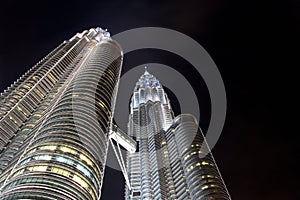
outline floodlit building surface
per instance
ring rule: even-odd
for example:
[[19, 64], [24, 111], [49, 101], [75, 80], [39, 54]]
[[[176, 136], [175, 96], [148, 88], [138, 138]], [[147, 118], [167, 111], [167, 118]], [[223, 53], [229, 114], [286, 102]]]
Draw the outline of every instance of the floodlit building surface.
[[129, 121], [128, 126], [128, 133], [131, 137], [136, 138], [138, 152], [127, 152], [127, 170], [131, 187], [131, 191], [127, 186], [125, 190], [125, 197], [127, 200], [150, 199], [189, 199], [197, 200], [230, 199], [228, 192], [219, 172], [215, 162], [204, 139], [202, 132], [198, 127], [196, 119], [192, 115], [186, 114], [181, 115], [175, 118], [168, 98], [162, 86], [157, 79], [146, 70], [145, 73], [141, 76], [136, 84], [131, 100]]
[[85, 31], [64, 42], [38, 63], [1, 95], [0, 112], [0, 199], [60, 199], [64, 200], [71, 199], [99, 199], [101, 191], [108, 144], [108, 132], [113, 113], [114, 104], [116, 93], [115, 89], [119, 80], [122, 61], [122, 51], [120, 46], [110, 38], [109, 33], [99, 28]]
[[[69, 40], [65, 41], [50, 53], [1, 94], [0, 99], [0, 200], [29, 199], [65, 200], [72, 199], [95, 200], [100, 199], [108, 147], [111, 142], [126, 181], [125, 199], [230, 199], [228, 193], [212, 156], [194, 117], [188, 114], [184, 114], [174, 118], [168, 97], [157, 79], [146, 70], [137, 83], [131, 101], [128, 128], [128, 135], [118, 128], [113, 122], [114, 110], [123, 57], [122, 49], [117, 42], [112, 39], [107, 31], [100, 28], [95, 28], [77, 34]], [[119, 152], [121, 146], [128, 151], [125, 162]]]

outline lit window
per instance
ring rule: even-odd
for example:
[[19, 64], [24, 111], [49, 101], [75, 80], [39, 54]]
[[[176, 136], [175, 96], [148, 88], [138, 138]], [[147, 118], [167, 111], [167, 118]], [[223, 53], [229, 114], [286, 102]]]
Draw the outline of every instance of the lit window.
[[200, 164], [205, 165], [209, 165], [209, 163], [204, 161]]
[[189, 155], [188, 155], [184, 157], [184, 161], [185, 160], [189, 158]]
[[55, 167], [51, 169], [51, 171], [57, 174], [64, 175], [65, 176], [69, 176], [70, 174], [70, 172], [66, 170], [62, 169], [60, 169]]
[[207, 184], [205, 187], [204, 185], [201, 189], [203, 190], [208, 188]]
[[105, 105], [103, 101], [99, 100], [98, 104], [103, 108], [105, 108]]
[[48, 74], [48, 78], [50, 78], [50, 79], [54, 84], [56, 82], [56, 78], [50, 73]]
[[39, 77], [37, 76], [33, 76], [33, 80], [38, 80]]
[[73, 154], [77, 154], [77, 151], [74, 150], [68, 147], [60, 147], [60, 150], [64, 152]]
[[46, 171], [48, 166], [35, 166], [33, 167], [29, 167], [28, 170], [31, 171], [38, 171], [43, 172], [41, 171]]
[[43, 146], [39, 148], [42, 150], [51, 150], [52, 151], [56, 149], [56, 146], [52, 145], [48, 145], [50, 146]]
[[41, 117], [41, 114], [37, 114], [39, 113], [32, 115], [36, 117]]
[[55, 173], [57, 173], [59, 169], [57, 168], [52, 168], [51, 171]]
[[38, 160], [51, 160], [51, 156], [47, 155], [42, 155], [38, 157]]
[[88, 188], [88, 185], [83, 179], [76, 175], [74, 175], [73, 180], [75, 181], [85, 188]]
[[80, 156], [80, 160], [81, 159], [87, 163], [87, 164], [92, 166], [93, 165], [91, 160], [84, 155], [82, 154], [80, 154], [79, 158]]
[[78, 169], [84, 173], [85, 175], [90, 176], [91, 176], [90, 172], [84, 167], [82, 165], [78, 164], [77, 166], [77, 170]]
[[37, 166], [35, 170], [38, 171], [46, 171], [48, 166]]
[[61, 157], [57, 157], [56, 160], [60, 162], [65, 163], [66, 161], [66, 159], [65, 158], [60, 156]]
[[26, 125], [28, 127], [34, 127], [36, 125], [31, 123]]
[[56, 157], [56, 160], [63, 163], [70, 164], [70, 165], [74, 164], [74, 161], [70, 159], [62, 157], [63, 156], [58, 156], [60, 157]]

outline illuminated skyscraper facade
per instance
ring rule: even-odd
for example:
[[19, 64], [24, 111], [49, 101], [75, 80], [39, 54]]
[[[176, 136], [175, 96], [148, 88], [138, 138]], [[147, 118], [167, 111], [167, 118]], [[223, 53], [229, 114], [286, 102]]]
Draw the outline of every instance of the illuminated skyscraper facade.
[[13, 199], [83, 199], [88, 200], [100, 198], [105, 163], [109, 139], [108, 131], [112, 121], [117, 87], [119, 79], [123, 55], [121, 48], [118, 43], [111, 39], [108, 32], [99, 28], [85, 31], [64, 42], [31, 69], [1, 95], [0, 110], [0, 200]]
[[[128, 128], [128, 135], [119, 129], [113, 122], [113, 116], [123, 57], [122, 50], [118, 43], [111, 38], [108, 32], [99, 28], [84, 31], [65, 41], [50, 53], [1, 94], [0, 99], [0, 200], [26, 199], [65, 200], [69, 199], [96, 200], [100, 199], [109, 142], [111, 143], [123, 173], [126, 183], [125, 199], [191, 199], [195, 200], [214, 199], [230, 199], [228, 193], [212, 156], [194, 117], [187, 114], [179, 116], [175, 118], [168, 98], [162, 86], [156, 78], [147, 71], [142, 75], [136, 85], [131, 101]], [[121, 154], [120, 145], [128, 151], [125, 165]]]
[[184, 114], [175, 118], [171, 108], [169, 100], [162, 86], [157, 79], [146, 70], [137, 82], [131, 99], [128, 132], [129, 136], [136, 138], [138, 152], [127, 152], [127, 161], [126, 166], [129, 178], [131, 189], [127, 186], [125, 190], [125, 199], [129, 200], [148, 199], [191, 199], [195, 200], [230, 199], [228, 192], [219, 172], [215, 162], [204, 139], [202, 132], [198, 127], [197, 122], [193, 116], [188, 114]]

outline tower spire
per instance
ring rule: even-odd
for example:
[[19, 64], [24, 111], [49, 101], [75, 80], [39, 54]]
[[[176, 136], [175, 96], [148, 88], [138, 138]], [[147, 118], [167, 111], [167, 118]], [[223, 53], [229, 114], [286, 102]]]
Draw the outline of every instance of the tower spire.
[[144, 67], [145, 69], [144, 75], [150, 75], [150, 74], [147, 69], [147, 66]]

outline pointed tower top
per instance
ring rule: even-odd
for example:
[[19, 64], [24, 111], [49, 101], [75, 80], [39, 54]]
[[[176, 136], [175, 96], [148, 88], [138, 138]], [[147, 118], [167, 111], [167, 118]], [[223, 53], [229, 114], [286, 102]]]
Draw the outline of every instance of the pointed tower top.
[[162, 86], [155, 76], [149, 73], [147, 69], [147, 66], [144, 66], [145, 71], [144, 72], [140, 77], [137, 82], [134, 89], [134, 95], [132, 96], [131, 103], [131, 108], [138, 108], [139, 105], [143, 103], [147, 103], [149, 101], [156, 102], [160, 101], [163, 104], [168, 104], [168, 101], [165, 93]]
[[145, 70], [144, 75], [150, 75], [150, 74], [147, 70], [147, 66], [145, 66]]

